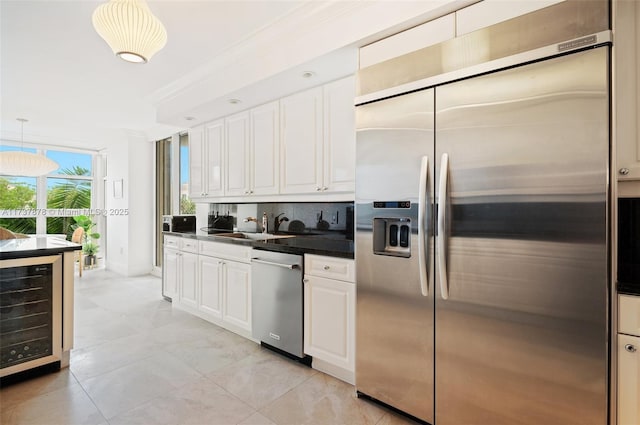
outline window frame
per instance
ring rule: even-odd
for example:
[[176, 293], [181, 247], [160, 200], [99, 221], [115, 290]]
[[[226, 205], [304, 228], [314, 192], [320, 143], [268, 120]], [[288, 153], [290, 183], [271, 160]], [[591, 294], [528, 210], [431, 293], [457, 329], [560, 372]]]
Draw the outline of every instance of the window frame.
[[[24, 144], [24, 149], [35, 149], [35, 153], [46, 156], [48, 151], [66, 152], [87, 155], [91, 156], [91, 175], [85, 176], [59, 174], [57, 169], [51, 173], [35, 177], [23, 176], [1, 176], [7, 178], [16, 177], [18, 178], [22, 177], [35, 178], [36, 202], [36, 207], [32, 210], [19, 209], [17, 210], [6, 210], [0, 209], [0, 216], [3, 218], [36, 218], [36, 234], [47, 235], [47, 218], [52, 217], [71, 217], [77, 215], [93, 215], [87, 213], [98, 211], [99, 197], [99, 183], [100, 179], [98, 171], [99, 168], [98, 163], [100, 155], [97, 151], [68, 148], [57, 146], [36, 146]], [[48, 208], [48, 178], [74, 180], [83, 180], [91, 182], [91, 190], [90, 207], [81, 209], [60, 209]], [[12, 143], [4, 146], [11, 148], [18, 148], [17, 151], [23, 148]]]

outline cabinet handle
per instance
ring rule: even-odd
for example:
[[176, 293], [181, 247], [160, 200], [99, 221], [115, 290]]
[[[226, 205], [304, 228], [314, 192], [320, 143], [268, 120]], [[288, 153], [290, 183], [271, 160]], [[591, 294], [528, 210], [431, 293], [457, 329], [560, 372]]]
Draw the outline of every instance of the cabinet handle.
[[322, 268], [325, 270], [329, 270], [330, 268], [330, 266], [328, 265], [326, 265]]
[[316, 187], [316, 191], [320, 191], [323, 189], [320, 187]]
[[324, 191], [328, 190], [328, 187], [323, 187], [322, 190]]
[[309, 281], [309, 279], [305, 279], [307, 278], [303, 279], [304, 284], [305, 283], [308, 283]]
[[619, 174], [621, 175], [625, 175], [625, 176], [629, 174], [630, 172], [631, 171], [627, 168], [622, 168], [619, 170]]
[[637, 350], [635, 346], [631, 344], [626, 344], [625, 346], [625, 350], [631, 353], [635, 353]]

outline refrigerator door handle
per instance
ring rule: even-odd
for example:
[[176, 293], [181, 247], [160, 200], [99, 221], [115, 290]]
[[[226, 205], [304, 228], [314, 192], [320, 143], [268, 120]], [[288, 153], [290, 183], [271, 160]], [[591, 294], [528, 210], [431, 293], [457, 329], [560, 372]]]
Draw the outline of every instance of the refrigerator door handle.
[[446, 228], [445, 230], [447, 201], [448, 196], [447, 192], [448, 166], [448, 154], [444, 153], [441, 158], [441, 164], [439, 184], [438, 217], [437, 255], [439, 272], [438, 272], [441, 295], [444, 300], [449, 299], [449, 291], [447, 274], [446, 247]]
[[418, 246], [419, 268], [421, 292], [424, 297], [428, 297], [429, 289], [429, 279], [427, 269], [427, 252], [425, 240], [428, 234], [425, 223], [428, 180], [428, 156], [422, 156], [419, 186], [418, 211]]

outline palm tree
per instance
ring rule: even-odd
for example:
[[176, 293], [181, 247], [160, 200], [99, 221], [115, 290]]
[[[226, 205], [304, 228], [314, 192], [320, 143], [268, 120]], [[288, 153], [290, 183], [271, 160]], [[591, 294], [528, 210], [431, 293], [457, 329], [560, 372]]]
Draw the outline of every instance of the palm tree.
[[[91, 204], [91, 180], [85, 180], [65, 179], [48, 191], [47, 202], [47, 208], [54, 209], [81, 209], [90, 208]], [[75, 223], [72, 217], [49, 217], [47, 220], [47, 233], [66, 234], [69, 238], [73, 230], [70, 226]], [[75, 166], [70, 169], [65, 167], [59, 174], [79, 176], [89, 176], [91, 172], [87, 169], [79, 166]]]

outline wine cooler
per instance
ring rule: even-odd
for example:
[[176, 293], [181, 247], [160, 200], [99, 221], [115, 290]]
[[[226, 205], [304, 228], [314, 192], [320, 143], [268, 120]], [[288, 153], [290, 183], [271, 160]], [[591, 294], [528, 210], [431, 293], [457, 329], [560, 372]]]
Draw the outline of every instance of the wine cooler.
[[62, 347], [61, 323], [62, 299], [62, 260], [60, 255], [0, 261], [0, 377], [51, 363], [60, 362]]

